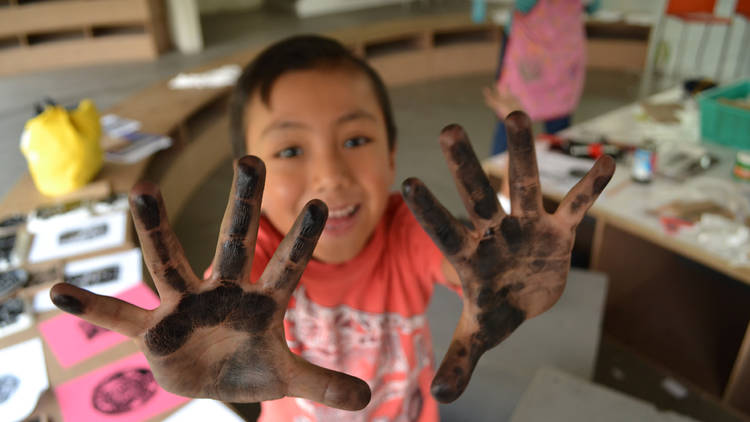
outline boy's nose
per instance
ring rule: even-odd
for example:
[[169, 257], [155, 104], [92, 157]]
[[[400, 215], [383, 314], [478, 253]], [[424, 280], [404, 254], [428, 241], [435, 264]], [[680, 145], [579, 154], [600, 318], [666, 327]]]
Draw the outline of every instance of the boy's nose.
[[312, 179], [318, 192], [328, 191], [342, 188], [347, 186], [351, 181], [351, 173], [348, 165], [338, 152], [331, 152], [319, 158], [317, 162], [313, 164], [312, 171], [313, 175]]

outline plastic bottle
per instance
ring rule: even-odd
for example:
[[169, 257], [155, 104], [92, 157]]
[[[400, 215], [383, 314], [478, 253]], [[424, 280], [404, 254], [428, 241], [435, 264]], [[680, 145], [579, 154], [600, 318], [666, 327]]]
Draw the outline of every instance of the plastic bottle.
[[472, 11], [471, 16], [473, 22], [478, 23], [484, 22], [486, 18], [486, 0], [472, 0]]
[[635, 181], [641, 183], [650, 183], [653, 178], [656, 162], [656, 144], [651, 140], [646, 140], [643, 144], [634, 151], [632, 167], [631, 168], [631, 178]]

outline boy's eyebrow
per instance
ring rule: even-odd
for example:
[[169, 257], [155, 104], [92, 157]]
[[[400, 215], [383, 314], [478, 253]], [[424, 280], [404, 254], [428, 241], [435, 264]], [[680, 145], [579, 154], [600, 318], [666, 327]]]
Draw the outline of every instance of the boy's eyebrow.
[[[263, 130], [261, 134], [261, 137], [274, 130], [293, 129], [304, 129], [309, 127], [305, 123], [289, 120], [281, 120], [272, 123]], [[358, 109], [351, 112], [347, 113], [336, 119], [335, 124], [340, 125], [358, 119], [366, 119], [368, 120], [377, 121], [376, 117], [373, 114], [361, 109]]]
[[362, 119], [366, 119], [376, 121], [376, 117], [372, 114], [366, 111], [361, 109], [356, 110], [351, 112], [343, 115], [336, 120], [336, 124], [342, 124], [353, 120]]
[[262, 131], [261, 136], [265, 135], [269, 132], [274, 130], [285, 129], [294, 129], [305, 128], [308, 126], [301, 122], [284, 120], [274, 122], [268, 126]]

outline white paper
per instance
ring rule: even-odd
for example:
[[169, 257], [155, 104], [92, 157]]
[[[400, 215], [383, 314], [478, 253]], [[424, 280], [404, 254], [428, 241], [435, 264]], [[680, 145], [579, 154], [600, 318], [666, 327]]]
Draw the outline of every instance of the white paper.
[[165, 419], [164, 422], [185, 422], [200, 421], [223, 422], [243, 422], [244, 420], [222, 403], [211, 399], [194, 399]]
[[169, 148], [172, 144], [172, 139], [166, 136], [134, 132], [122, 138], [130, 142], [126, 146], [110, 151], [105, 152], [106, 161], [122, 163], [135, 163], [161, 150]]
[[88, 207], [82, 205], [82, 206], [60, 214], [47, 218], [38, 218], [34, 212], [27, 223], [27, 232], [34, 234], [42, 233], [62, 227], [79, 224], [91, 218], [92, 214]]
[[[96, 284], [79, 286], [100, 295], [114, 296], [136, 285], [142, 281], [141, 249], [136, 248], [127, 251], [71, 262], [66, 265], [64, 271], [65, 279], [77, 284], [93, 280], [90, 276], [98, 271], [102, 272], [106, 275], [117, 274], [113, 279]], [[39, 313], [56, 309], [49, 298], [49, 288], [37, 293], [34, 298], [33, 309]]]
[[232, 86], [240, 76], [242, 69], [239, 65], [233, 64], [228, 64], [215, 69], [210, 70], [200, 73], [180, 73], [169, 81], [168, 85], [170, 89], [192, 89], [215, 88], [228, 86]]
[[682, 399], [686, 398], [689, 394], [687, 388], [674, 379], [668, 377], [663, 379], [661, 385], [664, 390], [674, 397], [678, 399]]
[[34, 238], [28, 260], [33, 263], [62, 258], [114, 247], [122, 245], [125, 241], [126, 235], [126, 212], [122, 211], [114, 213], [96, 216], [85, 219], [68, 220], [68, 224], [44, 224], [45, 230], [37, 232]]
[[625, 14], [624, 18], [625, 22], [633, 25], [652, 26], [656, 18], [655, 14], [643, 12], [632, 12]]
[[[595, 161], [590, 159], [580, 158], [571, 156], [558, 152], [548, 150], [547, 146], [541, 143], [536, 143], [536, 149], [537, 163], [539, 171], [540, 182], [545, 192], [548, 192], [559, 195], [564, 195], [580, 180], [581, 176], [571, 175], [571, 171], [580, 172], [586, 172], [591, 169]], [[491, 157], [490, 161], [494, 167], [503, 168], [507, 162], [507, 152]]]
[[0, 350], [0, 413], [2, 420], [15, 421], [25, 418], [34, 410], [40, 396], [49, 386], [46, 370], [46, 365], [41, 341], [38, 337]]
[[129, 119], [113, 114], [107, 114], [100, 117], [100, 123], [103, 131], [111, 138], [118, 138], [139, 130], [141, 126], [140, 122], [135, 120]]
[[591, 16], [591, 20], [603, 22], [617, 22], [623, 19], [624, 12], [615, 10], [602, 9], [597, 11]]

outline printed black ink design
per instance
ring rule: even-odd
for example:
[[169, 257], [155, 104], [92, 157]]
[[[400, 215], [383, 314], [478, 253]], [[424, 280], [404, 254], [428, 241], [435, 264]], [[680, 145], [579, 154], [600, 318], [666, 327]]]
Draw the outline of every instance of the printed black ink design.
[[0, 221], [0, 228], [4, 229], [9, 228], [17, 227], [18, 226], [26, 221], [26, 215], [20, 214], [16, 214], [6, 218]]
[[116, 415], [127, 413], [142, 407], [155, 395], [159, 388], [149, 368], [139, 367], [119, 371], [102, 380], [95, 388], [91, 398], [94, 409], [105, 414]]
[[23, 300], [18, 298], [14, 298], [6, 301], [0, 304], [0, 327], [11, 325], [17, 321], [19, 316], [24, 313], [25, 306]]
[[28, 279], [28, 274], [25, 270], [19, 269], [10, 271], [0, 272], [0, 298], [11, 293], [25, 284]]
[[108, 231], [108, 224], [101, 224], [96, 226], [64, 232], [60, 235], [58, 240], [58, 244], [61, 245], [89, 240], [104, 236]]
[[101, 334], [106, 333], [111, 331], [106, 329], [90, 323], [86, 321], [82, 320], [78, 322], [78, 326], [84, 333], [85, 337], [89, 340], [91, 340]]
[[10, 262], [12, 252], [15, 245], [16, 239], [16, 234], [12, 234], [0, 237], [0, 262], [5, 262], [6, 264]]
[[19, 378], [14, 375], [10, 374], [6, 374], [4, 375], [0, 375], [0, 404], [2, 404], [12, 397], [17, 390], [20, 384]]
[[65, 276], [65, 282], [72, 284], [78, 287], [85, 287], [107, 282], [114, 281], [118, 279], [120, 275], [120, 267], [116, 265], [82, 273]]
[[60, 269], [57, 265], [48, 269], [36, 271], [29, 273], [29, 279], [27, 282], [25, 287], [30, 287], [52, 282], [57, 280], [61, 277], [60, 273], [61, 273]]

